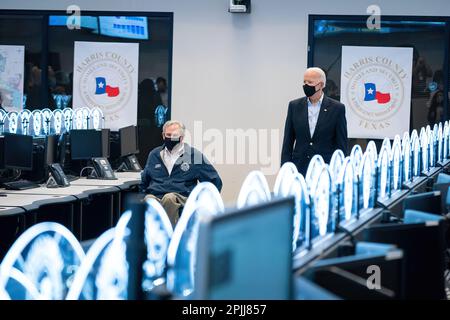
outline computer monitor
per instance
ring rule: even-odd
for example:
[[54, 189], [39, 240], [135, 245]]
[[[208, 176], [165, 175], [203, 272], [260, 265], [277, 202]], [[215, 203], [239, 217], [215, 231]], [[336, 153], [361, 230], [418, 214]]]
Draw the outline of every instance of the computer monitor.
[[[445, 263], [445, 257], [444, 253], [446, 247], [444, 235], [445, 229], [445, 225], [442, 218], [433, 214], [426, 214], [418, 212], [414, 210], [406, 210], [404, 223], [394, 223], [376, 224], [371, 226], [365, 230], [363, 236], [365, 241], [377, 242], [393, 244], [403, 250], [405, 259], [404, 268], [402, 275], [402, 290], [404, 299], [445, 299], [444, 277]], [[419, 215], [427, 217], [424, 219], [416, 219]]]
[[59, 137], [56, 135], [49, 135], [45, 137], [45, 144], [44, 161], [46, 165], [49, 165], [59, 161], [56, 160], [57, 156], [57, 151], [58, 141]]
[[447, 204], [447, 200], [448, 190], [450, 186], [450, 183], [436, 183], [433, 185], [433, 189], [434, 191], [438, 191], [440, 192], [441, 204], [441, 209], [440, 213], [444, 213], [448, 212]]
[[293, 278], [292, 265], [292, 233], [295, 202], [293, 197], [274, 200], [268, 203], [260, 204], [220, 215], [202, 219], [200, 224], [197, 254], [197, 265], [196, 269], [194, 299], [291, 299]]
[[110, 129], [101, 129], [102, 137], [102, 157], [109, 158], [110, 156]]
[[121, 157], [125, 157], [132, 154], [136, 154], [139, 153], [137, 137], [138, 136], [137, 127], [135, 126], [130, 126], [119, 129], [120, 143], [120, 153]]
[[72, 160], [89, 160], [95, 157], [109, 157], [109, 130], [107, 129], [98, 130], [88, 129], [81, 129], [77, 130], [70, 130], [71, 152], [71, 156]]
[[33, 136], [14, 134], [9, 134], [5, 133], [4, 138], [4, 169], [17, 169], [31, 171], [33, 168]]
[[427, 192], [409, 196], [404, 200], [403, 205], [403, 211], [408, 209], [421, 211], [431, 213], [438, 214], [442, 214], [441, 205], [441, 196], [440, 192], [432, 191], [434, 192]]
[[[318, 285], [336, 295], [345, 299], [394, 299], [402, 297], [401, 275], [403, 264], [403, 252], [392, 245], [368, 242], [357, 242], [354, 254], [324, 259], [316, 262], [311, 265], [304, 275]], [[370, 288], [368, 284], [379, 287], [374, 288]], [[376, 272], [379, 272], [379, 277], [376, 276]]]
[[448, 174], [447, 174], [440, 172], [442, 173], [439, 173], [435, 182], [436, 183], [450, 183], [450, 175]]

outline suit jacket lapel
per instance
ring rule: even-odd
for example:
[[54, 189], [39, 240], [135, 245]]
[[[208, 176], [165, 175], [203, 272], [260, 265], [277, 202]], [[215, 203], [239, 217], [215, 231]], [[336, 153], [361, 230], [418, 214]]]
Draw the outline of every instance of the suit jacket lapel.
[[304, 122], [303, 124], [304, 126], [307, 130], [307, 135], [310, 140], [311, 138], [309, 123], [309, 119], [308, 106], [308, 99], [309, 98], [305, 97], [302, 110], [303, 114], [302, 113], [301, 118]]
[[321, 124], [325, 122], [328, 114], [328, 101], [326, 96], [324, 96], [322, 102], [320, 109], [318, 118], [314, 132], [313, 137], [317, 135], [316, 134], [320, 128]]

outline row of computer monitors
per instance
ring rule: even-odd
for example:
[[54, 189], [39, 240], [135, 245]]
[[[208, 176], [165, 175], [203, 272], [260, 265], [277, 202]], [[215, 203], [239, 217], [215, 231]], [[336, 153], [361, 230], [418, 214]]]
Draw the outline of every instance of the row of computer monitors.
[[[405, 132], [401, 140], [398, 134], [394, 139], [392, 146], [388, 138], [384, 139], [379, 152], [373, 141], [368, 142], [365, 154], [359, 145], [355, 145], [351, 151], [348, 164], [357, 172], [351, 175], [357, 176], [361, 179], [364, 175], [365, 170], [369, 177], [372, 170], [364, 167], [368, 163], [374, 167], [378, 177], [378, 182], [383, 185], [380, 191], [382, 196], [386, 195], [390, 193], [390, 187], [394, 190], [401, 190], [403, 183], [411, 182], [414, 178], [419, 176], [423, 173], [427, 174], [432, 168], [446, 164], [450, 158], [450, 130], [447, 122], [434, 126], [433, 131], [429, 126], [420, 129], [420, 135], [414, 129], [411, 134]], [[341, 167], [346, 164], [344, 154], [338, 150], [333, 155], [330, 162], [330, 173], [335, 180], [345, 180], [348, 174], [340, 175]], [[320, 165], [323, 161], [316, 155], [309, 165], [314, 169], [316, 162]], [[316, 171], [309, 168], [310, 174]], [[367, 152], [368, 155], [364, 157]]]
[[72, 129], [100, 129], [104, 127], [104, 114], [100, 108], [79, 108], [74, 110], [66, 107], [63, 111], [58, 109], [53, 111], [47, 108], [46, 109], [30, 111], [26, 109], [19, 112], [5, 112], [0, 109], [0, 134], [4, 133], [10, 133], [37, 136], [55, 134], [59, 135]]
[[[400, 299], [408, 298], [445, 299], [443, 263], [444, 250], [446, 246], [443, 234], [443, 218], [439, 216], [442, 211], [432, 211], [428, 214], [416, 211], [422, 209], [423, 202], [439, 203], [439, 199], [428, 193], [421, 196], [421, 202], [416, 199], [406, 207], [403, 223], [376, 223], [365, 228], [361, 235], [362, 241], [353, 242], [353, 254], [323, 259], [310, 265], [303, 276], [325, 289], [336, 294], [335, 298], [370, 299]], [[199, 299], [291, 299], [298, 298], [295, 294], [291, 275], [292, 259], [289, 245], [292, 240], [289, 232], [292, 228], [292, 213], [294, 209], [291, 199], [287, 198], [256, 206], [249, 207], [201, 221], [198, 241], [194, 298]], [[382, 270], [381, 283], [384, 290], [371, 290], [368, 279], [361, 284], [359, 280], [369, 278], [369, 266], [375, 266]], [[348, 272], [336, 272], [337, 268]], [[321, 291], [315, 289], [314, 296]], [[267, 232], [269, 224], [271, 232]], [[308, 290], [308, 286], [301, 289]]]
[[[329, 165], [325, 163], [320, 155], [315, 155], [311, 160], [304, 180], [297, 178], [295, 165], [287, 163], [282, 167], [279, 176], [286, 176], [286, 183], [292, 183], [279, 188], [291, 194], [295, 188], [300, 200], [300, 228], [301, 239], [305, 240], [310, 243], [317, 234], [323, 236], [335, 231], [340, 222], [348, 223], [369, 212], [378, 204], [389, 206], [392, 198], [397, 200], [407, 192], [403, 189], [413, 189], [422, 179], [415, 179], [422, 175], [428, 175], [433, 167], [448, 165], [450, 156], [449, 149], [449, 134], [448, 123], [437, 125], [433, 130], [429, 128], [422, 128], [419, 135], [415, 129], [411, 135], [405, 133], [402, 140], [397, 135], [392, 146], [389, 139], [384, 140], [379, 152], [374, 142], [370, 141], [364, 153], [358, 144], [352, 150], [349, 157], [345, 157], [344, 153], [338, 149], [334, 152]], [[311, 226], [305, 221], [312, 221]], [[301, 180], [294, 185], [293, 181]]]
[[[83, 129], [81, 130], [71, 130], [69, 135], [70, 139], [70, 152], [72, 160], [89, 160], [96, 157], [103, 157], [108, 158], [110, 155], [110, 129], [104, 129], [99, 130], [91, 129]], [[5, 133], [0, 139], [0, 169], [16, 169], [28, 171], [33, 170], [33, 136], [17, 134]], [[123, 157], [130, 155], [139, 153], [138, 147], [137, 126], [129, 126], [119, 129], [120, 145], [120, 156]], [[66, 143], [64, 139], [57, 135], [49, 135], [45, 137], [45, 162], [48, 164], [59, 162], [57, 155], [59, 148], [59, 152], [65, 152]]]

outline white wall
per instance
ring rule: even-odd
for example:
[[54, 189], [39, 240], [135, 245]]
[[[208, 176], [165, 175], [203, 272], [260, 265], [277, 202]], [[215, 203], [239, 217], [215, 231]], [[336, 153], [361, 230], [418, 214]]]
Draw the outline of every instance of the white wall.
[[[382, 15], [450, 15], [450, 0], [411, 1], [407, 0], [352, 0], [346, 1], [326, 0], [316, 1], [294, 0], [253, 0], [253, 12], [247, 16], [227, 13], [228, 0], [96, 0], [59, 0], [26, 1], [22, 0], [1, 0], [1, 9], [56, 9], [63, 10], [70, 4], [75, 3], [85, 10], [153, 11], [174, 12], [174, 34], [172, 118], [183, 120], [191, 130], [196, 120], [203, 120], [203, 129], [216, 128], [220, 130], [242, 128], [279, 129], [277, 148], [281, 146], [282, 132], [288, 101], [301, 95], [301, 75], [306, 66], [307, 46], [307, 28], [308, 14], [346, 14], [365, 15], [367, 6], [374, 3], [380, 6]], [[241, 183], [249, 171], [260, 166], [231, 164], [218, 166], [224, 181], [223, 196], [227, 202], [235, 200]], [[274, 150], [276, 157], [270, 160], [278, 167], [280, 150]], [[273, 177], [269, 177], [270, 185], [273, 186]]]

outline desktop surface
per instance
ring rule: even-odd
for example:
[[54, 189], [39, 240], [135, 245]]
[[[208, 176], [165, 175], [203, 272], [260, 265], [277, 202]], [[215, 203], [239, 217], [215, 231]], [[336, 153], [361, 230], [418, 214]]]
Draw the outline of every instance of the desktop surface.
[[3, 183], [3, 187], [7, 190], [26, 190], [30, 189], [39, 188], [40, 186], [39, 184], [26, 180], [17, 180], [15, 181], [7, 182]]

